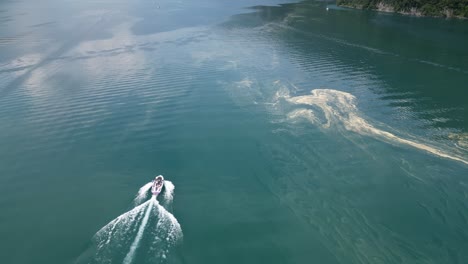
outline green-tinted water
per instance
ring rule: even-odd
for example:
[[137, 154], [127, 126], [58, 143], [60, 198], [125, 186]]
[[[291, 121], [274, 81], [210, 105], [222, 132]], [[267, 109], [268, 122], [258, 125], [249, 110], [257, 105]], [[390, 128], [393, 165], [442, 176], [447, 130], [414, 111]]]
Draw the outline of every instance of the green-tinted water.
[[[312, 1], [279, 5], [277, 1], [120, 1], [46, 1], [3, 1], [0, 10], [0, 263], [364, 263], [468, 263], [468, 105], [466, 85], [468, 78], [468, 21], [408, 17], [343, 9]], [[176, 185], [172, 199], [168, 190], [158, 203], [147, 197], [133, 201], [139, 189], [159, 173]]]

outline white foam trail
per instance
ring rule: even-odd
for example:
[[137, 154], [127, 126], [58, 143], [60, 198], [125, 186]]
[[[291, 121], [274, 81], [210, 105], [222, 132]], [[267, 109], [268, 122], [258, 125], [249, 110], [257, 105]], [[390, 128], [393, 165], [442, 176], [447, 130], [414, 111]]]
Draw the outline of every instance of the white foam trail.
[[132, 224], [137, 222], [140, 215], [143, 211], [145, 207], [150, 201], [144, 203], [132, 209], [132, 210], [121, 215], [103, 227], [95, 234], [94, 239], [100, 241], [100, 237], [107, 238], [103, 241], [106, 241], [98, 244], [98, 249], [103, 247], [109, 244], [115, 237], [116, 232], [122, 233], [123, 232], [129, 232], [132, 227]]
[[171, 181], [165, 180], [164, 183], [165, 190], [164, 191], [164, 199], [166, 203], [171, 203], [173, 200], [173, 195], [175, 187], [173, 183]]
[[377, 128], [372, 125], [363, 118], [357, 108], [355, 102], [355, 98], [352, 94], [340, 91], [329, 89], [316, 89], [311, 91], [311, 95], [291, 97], [283, 92], [279, 97], [283, 97], [289, 102], [296, 105], [307, 105], [312, 107], [312, 109], [303, 108], [294, 110], [288, 114], [288, 118], [294, 119], [299, 117], [304, 118], [315, 124], [319, 125], [324, 128], [329, 128], [334, 125], [343, 125], [345, 129], [364, 135], [374, 136], [383, 140], [408, 145], [435, 155], [468, 164], [468, 160], [461, 157], [455, 156], [438, 149], [434, 147], [399, 137], [389, 132]]
[[[173, 249], [182, 239], [183, 236], [181, 227], [176, 218], [162, 206], [158, 202], [155, 196], [151, 196], [151, 198], [127, 212], [114, 219], [98, 231], [93, 238], [94, 244], [88, 251], [82, 254], [76, 263], [99, 264], [108, 264], [117, 263], [130, 264], [136, 261], [137, 254], [144, 254], [145, 263], [158, 263], [170, 256], [175, 257]], [[164, 198], [172, 202], [174, 187], [171, 181], [166, 181], [166, 192]], [[143, 199], [147, 196], [151, 182], [141, 187], [137, 196]]]
[[151, 188], [153, 183], [152, 182], [148, 182], [148, 183], [142, 186], [139, 190], [137, 195], [134, 200], [137, 205], [141, 203], [142, 201], [146, 199], [147, 196], [149, 191]]
[[131, 246], [129, 251], [126, 256], [123, 262], [125, 264], [129, 264], [132, 262], [135, 251], [137, 248], [140, 242], [143, 235], [143, 233], [147, 225], [150, 214], [153, 207], [154, 203], [156, 203], [156, 199], [154, 195], [149, 202], [147, 206], [147, 210], [146, 211], [143, 219], [136, 236]]
[[174, 215], [169, 212], [163, 207], [158, 204], [158, 208], [160, 209], [161, 215], [161, 219], [168, 220], [171, 228], [167, 231], [169, 231], [167, 240], [171, 240], [174, 242], [178, 241], [178, 240], [182, 239], [183, 235], [179, 222], [177, 220]]
[[[154, 236], [165, 240], [166, 243], [169, 243], [169, 245], [173, 245], [181, 241], [183, 237], [183, 235], [180, 224], [175, 217], [162, 206], [156, 203], [158, 210], [158, 216], [159, 220], [156, 226], [156, 230], [160, 230], [162, 229], [166, 231], [163, 238], [159, 233], [154, 233]], [[168, 249], [164, 250], [159, 250], [157, 258], [165, 258], [168, 253]], [[156, 244], [157, 240], [155, 240], [153, 244], [153, 249], [158, 246]]]

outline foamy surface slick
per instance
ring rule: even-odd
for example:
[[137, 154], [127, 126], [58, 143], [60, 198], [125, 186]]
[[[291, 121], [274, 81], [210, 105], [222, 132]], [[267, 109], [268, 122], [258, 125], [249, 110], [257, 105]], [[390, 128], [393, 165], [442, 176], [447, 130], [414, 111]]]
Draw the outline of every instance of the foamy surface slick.
[[[421, 18], [342, 8], [322, 1], [272, 0], [132, 0], [70, 1], [48, 0], [0, 1], [0, 264], [137, 264], [170, 263], [275, 264], [296, 263], [343, 264], [468, 264], [468, 104], [467, 95], [468, 65], [468, 20]], [[167, 179], [157, 199], [151, 196], [151, 180], [160, 173]]]

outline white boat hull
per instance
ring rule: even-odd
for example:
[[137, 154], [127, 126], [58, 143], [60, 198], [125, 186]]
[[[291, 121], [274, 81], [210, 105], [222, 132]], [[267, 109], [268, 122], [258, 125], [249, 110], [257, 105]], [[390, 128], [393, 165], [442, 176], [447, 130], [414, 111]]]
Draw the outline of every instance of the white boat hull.
[[162, 175], [158, 175], [153, 181], [153, 184], [151, 190], [152, 194], [156, 196], [160, 193], [161, 193], [162, 189], [164, 185], [164, 179]]

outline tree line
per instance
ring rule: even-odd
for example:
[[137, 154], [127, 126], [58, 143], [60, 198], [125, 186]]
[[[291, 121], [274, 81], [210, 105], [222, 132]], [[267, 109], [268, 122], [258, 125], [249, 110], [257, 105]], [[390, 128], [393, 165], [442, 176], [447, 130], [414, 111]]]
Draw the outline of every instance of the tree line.
[[351, 7], [365, 9], [371, 9], [387, 11], [392, 11], [402, 13], [406, 13], [418, 15], [429, 16], [456, 17], [461, 17], [468, 18], [468, 0], [337, 0], [338, 5]]

